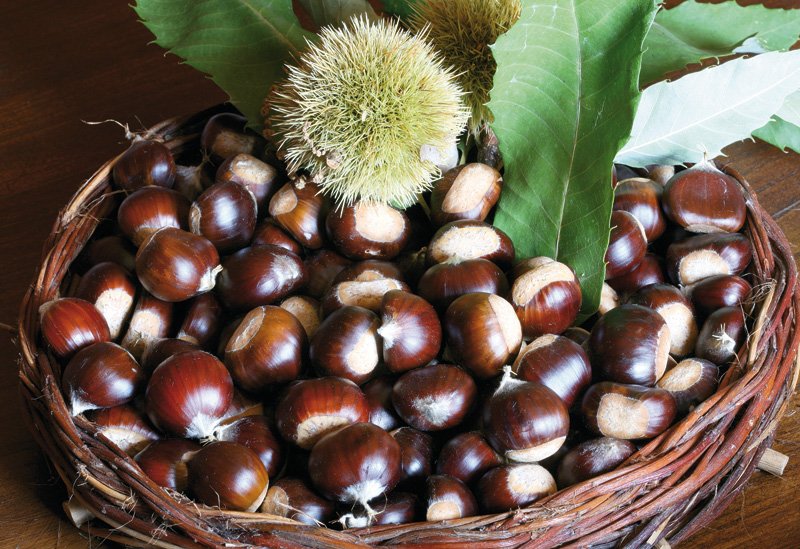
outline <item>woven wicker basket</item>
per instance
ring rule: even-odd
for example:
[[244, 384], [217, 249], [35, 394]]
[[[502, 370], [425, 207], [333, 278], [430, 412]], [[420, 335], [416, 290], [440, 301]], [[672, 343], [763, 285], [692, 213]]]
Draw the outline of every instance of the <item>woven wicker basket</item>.
[[[60, 365], [42, 346], [38, 332], [38, 306], [65, 293], [70, 281], [69, 267], [103, 219], [113, 213], [117, 203], [109, 182], [114, 158], [85, 183], [61, 212], [47, 242], [40, 271], [23, 301], [19, 330], [22, 356], [21, 385], [29, 426], [70, 492], [72, 507], [86, 508], [85, 521], [72, 517], [84, 531], [131, 546], [183, 547], [317, 547], [348, 548], [374, 546], [443, 547], [647, 547], [679, 543], [720, 514], [744, 487], [765, 449], [769, 447], [777, 424], [787, 406], [799, 373], [795, 359], [800, 338], [795, 319], [800, 303], [796, 268], [789, 244], [775, 222], [761, 208], [747, 182], [732, 169], [725, 170], [740, 182], [749, 209], [745, 232], [753, 244], [752, 278], [761, 287], [748, 340], [714, 395], [668, 431], [650, 442], [617, 470], [563, 490], [527, 508], [506, 513], [445, 522], [355, 529], [344, 532], [322, 527], [317, 528], [265, 514], [222, 511], [198, 505], [177, 494], [169, 494], [144, 475], [138, 465], [81, 416], [70, 417], [60, 385]], [[217, 107], [193, 116], [166, 121], [148, 130], [147, 137], [164, 140], [177, 159], [200, 146], [198, 134], [207, 119], [227, 107]]]

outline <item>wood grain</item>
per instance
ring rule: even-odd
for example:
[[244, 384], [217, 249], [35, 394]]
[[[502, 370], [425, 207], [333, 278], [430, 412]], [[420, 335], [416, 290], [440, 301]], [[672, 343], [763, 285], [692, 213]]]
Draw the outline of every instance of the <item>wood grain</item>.
[[[125, 148], [124, 131], [113, 123], [90, 125], [85, 122], [113, 119], [139, 129], [176, 115], [194, 112], [227, 98], [210, 80], [148, 42], [153, 39], [126, 3], [91, 0], [75, 3], [52, 0], [0, 3], [0, 20], [7, 22], [0, 36], [0, 194], [0, 323], [13, 324], [18, 314], [19, 305], [40, 260], [41, 248], [59, 209], [95, 169]], [[60, 506], [67, 492], [54, 475], [21, 418], [17, 394], [17, 351], [8, 335], [0, 337], [0, 422], [6, 433], [0, 446], [0, 548], [98, 548], [102, 540], [86, 538], [66, 520]], [[681, 547], [694, 548], [797, 547], [800, 528], [800, 415], [796, 397], [776, 436], [775, 448], [791, 457], [783, 479], [756, 472], [744, 492], [721, 517]], [[751, 181], [768, 211], [772, 212], [792, 242], [800, 242], [800, 159], [795, 153], [784, 154], [762, 143], [739, 143], [727, 149], [729, 162]]]

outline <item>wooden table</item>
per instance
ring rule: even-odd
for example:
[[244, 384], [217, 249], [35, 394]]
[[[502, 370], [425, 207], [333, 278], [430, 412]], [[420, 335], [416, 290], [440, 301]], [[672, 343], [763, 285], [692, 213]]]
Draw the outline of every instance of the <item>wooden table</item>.
[[[48, 0], [30, 0], [26, 2], [2, 2], [0, 19], [6, 23], [0, 38], [0, 216], [0, 322], [14, 324], [20, 303], [40, 261], [41, 247], [58, 212], [81, 182], [106, 160], [126, 147], [123, 130], [113, 123], [90, 125], [85, 122], [114, 119], [138, 130], [175, 115], [194, 112], [227, 98], [210, 80], [148, 42], [153, 38], [125, 2], [87, 0], [77, 3]], [[87, 538], [66, 521], [60, 506], [67, 494], [28, 432], [20, 416], [17, 386], [17, 350], [8, 335], [0, 335], [0, 423], [7, 431], [0, 446], [0, 548], [96, 548], [102, 540]], [[757, 472], [742, 495], [710, 526], [683, 546], [689, 548], [798, 547], [800, 534], [800, 416], [796, 397], [776, 436], [775, 448], [791, 457], [783, 479]], [[739, 143], [728, 149], [729, 161], [753, 183], [763, 204], [776, 218], [792, 242], [800, 242], [800, 157], [793, 153], [785, 154], [761, 143]]]

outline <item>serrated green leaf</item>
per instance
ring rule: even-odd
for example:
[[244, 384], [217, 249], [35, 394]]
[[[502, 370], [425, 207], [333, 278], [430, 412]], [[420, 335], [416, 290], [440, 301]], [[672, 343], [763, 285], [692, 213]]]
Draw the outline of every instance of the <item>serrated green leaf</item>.
[[189, 65], [209, 75], [217, 85], [229, 94], [231, 102], [249, 119], [249, 125], [259, 131], [263, 126], [260, 111], [264, 99], [275, 82], [285, 76], [284, 64], [300, 54], [306, 44], [305, 40], [314, 40], [316, 35], [303, 30], [292, 10], [291, 2], [283, 0], [198, 0], [191, 2], [176, 2], [172, 0], [140, 0], [133, 7], [142, 21], [155, 36], [157, 44], [185, 60]]
[[648, 88], [643, 92], [636, 114], [630, 139], [617, 156], [616, 162], [642, 168], [648, 164], [676, 164], [701, 161], [705, 150], [711, 159], [720, 154], [722, 148], [733, 142], [749, 137], [753, 131], [765, 125], [782, 106], [786, 97], [800, 88], [800, 51], [773, 52], [746, 59], [738, 59], [685, 76], [673, 82], [660, 82]]
[[779, 109], [775, 115], [794, 125], [800, 126], [800, 89], [787, 97], [780, 109]]
[[398, 16], [402, 19], [413, 12], [413, 5], [421, 1], [422, 0], [385, 0], [382, 2], [383, 12], [388, 15]]
[[492, 50], [498, 65], [489, 106], [496, 118], [492, 127], [498, 137], [505, 167], [503, 191], [493, 223], [513, 238], [519, 259], [534, 256], [548, 256], [572, 266], [581, 282], [584, 301], [581, 313], [590, 314], [597, 309], [604, 276], [604, 257], [610, 231], [609, 226], [613, 196], [610, 171], [614, 155], [629, 135], [636, 102], [643, 40], [656, 11], [652, 0], [524, 0], [521, 18], [507, 33], [499, 38]]
[[300, 4], [308, 15], [314, 25], [318, 28], [325, 26], [332, 26], [337, 27], [351, 19], [351, 17], [365, 15], [371, 22], [379, 19], [370, 5], [366, 0], [299, 0]]
[[743, 7], [731, 2], [716, 4], [700, 3], [690, 0], [672, 9], [659, 11], [645, 42], [646, 51], [643, 58], [640, 82], [646, 84], [663, 78], [665, 74], [710, 57], [717, 57], [738, 53], [763, 53], [769, 51], [786, 50], [796, 42], [800, 33], [800, 10], [769, 9], [758, 5]]
[[800, 127], [779, 117], [775, 116], [773, 120], [761, 128], [751, 134], [775, 146], [784, 151], [788, 149], [800, 153]]

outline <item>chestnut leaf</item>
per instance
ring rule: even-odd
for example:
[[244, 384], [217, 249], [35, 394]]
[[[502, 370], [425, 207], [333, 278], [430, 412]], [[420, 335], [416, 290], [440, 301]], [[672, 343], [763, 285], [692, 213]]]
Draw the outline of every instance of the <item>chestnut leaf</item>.
[[524, 0], [521, 17], [509, 31], [498, 39], [492, 50], [498, 66], [489, 105], [496, 121], [491, 125], [498, 138], [505, 166], [503, 190], [493, 222], [514, 241], [518, 260], [534, 256], [547, 256], [572, 266], [580, 281], [583, 298], [581, 313], [585, 316], [597, 310], [604, 277], [604, 256], [609, 239], [612, 204], [611, 169], [614, 156], [630, 134], [636, 103], [643, 41], [657, 9], [653, 0], [549, 0], [536, 2]]
[[379, 18], [375, 13], [371, 5], [365, 0], [298, 0], [298, 2], [317, 29], [326, 26], [333, 26], [337, 27], [351, 19], [352, 17], [364, 15], [371, 21], [375, 21]]
[[399, 16], [400, 18], [404, 18], [412, 13], [414, 4], [418, 3], [422, 0], [384, 0], [382, 3], [383, 13], [386, 15]]
[[796, 152], [800, 153], [800, 127], [777, 116], [775, 116], [769, 123], [755, 131], [752, 135], [784, 151], [790, 149]]
[[644, 85], [661, 79], [669, 72], [681, 69], [690, 64], [697, 63], [706, 58], [725, 56], [738, 53], [764, 53], [768, 51], [788, 50], [795, 42], [800, 34], [800, 10], [769, 9], [759, 5], [743, 7], [731, 1], [718, 4], [698, 3], [691, 0], [669, 10], [659, 11], [645, 41], [645, 51], [642, 61], [640, 83]]
[[299, 56], [306, 46], [306, 40], [315, 41], [316, 35], [303, 30], [292, 9], [292, 3], [285, 0], [202, 0], [190, 2], [177, 2], [173, 0], [138, 0], [134, 8], [144, 24], [156, 37], [157, 44], [183, 59], [191, 66], [210, 75], [213, 81], [230, 96], [230, 101], [249, 119], [249, 126], [260, 132], [263, 123], [260, 111], [264, 98], [274, 83], [285, 76], [284, 64]]

